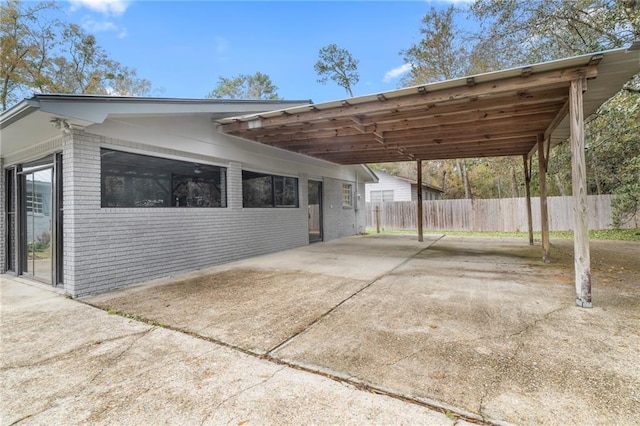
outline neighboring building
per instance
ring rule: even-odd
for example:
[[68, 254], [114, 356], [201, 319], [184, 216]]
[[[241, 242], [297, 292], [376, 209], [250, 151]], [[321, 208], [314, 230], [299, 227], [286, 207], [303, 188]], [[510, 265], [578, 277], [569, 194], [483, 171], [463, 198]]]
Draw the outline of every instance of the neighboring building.
[[[383, 202], [406, 201], [417, 201], [417, 181], [406, 178], [391, 175], [385, 172], [377, 171], [375, 172], [379, 179], [377, 183], [367, 183], [365, 186], [365, 196], [366, 202]], [[443, 190], [439, 188], [423, 183], [422, 190], [423, 201], [434, 200], [438, 200], [442, 198]]]
[[365, 228], [364, 185], [377, 179], [365, 165], [343, 166], [220, 133], [216, 119], [301, 105], [307, 102], [162, 99], [72, 95], [37, 95], [4, 112], [0, 117], [2, 143], [0, 153], [0, 209], [3, 219], [0, 228], [0, 270], [52, 284], [75, 296], [105, 291], [129, 284], [218, 264], [250, 256], [302, 246], [314, 241], [330, 240], [360, 233]]

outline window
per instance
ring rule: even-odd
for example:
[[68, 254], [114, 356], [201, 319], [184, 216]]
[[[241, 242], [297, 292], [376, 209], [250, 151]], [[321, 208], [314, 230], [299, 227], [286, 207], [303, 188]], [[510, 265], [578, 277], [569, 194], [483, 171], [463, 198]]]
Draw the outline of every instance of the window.
[[43, 214], [43, 198], [41, 193], [37, 193], [27, 192], [26, 195], [26, 208], [27, 212], [38, 214]]
[[371, 191], [370, 194], [370, 198], [371, 202], [393, 202], [394, 200], [394, 191], [392, 190], [377, 190], [375, 191]]
[[129, 153], [102, 148], [101, 153], [101, 186], [102, 192], [101, 203], [102, 207], [226, 207], [226, 168], [189, 162]]
[[343, 207], [353, 207], [353, 203], [352, 184], [343, 184], [342, 187], [342, 193]]
[[254, 208], [286, 207], [293, 208], [298, 207], [298, 178], [279, 176], [247, 171], [242, 171], [243, 193], [243, 207]]

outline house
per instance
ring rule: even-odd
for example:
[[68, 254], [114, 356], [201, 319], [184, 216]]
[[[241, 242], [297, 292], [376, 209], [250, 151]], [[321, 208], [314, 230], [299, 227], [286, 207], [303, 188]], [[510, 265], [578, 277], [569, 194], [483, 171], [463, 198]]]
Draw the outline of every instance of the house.
[[22, 102], [0, 115], [2, 142], [0, 152], [0, 208], [3, 219], [0, 230], [0, 270], [57, 286], [73, 296], [102, 292], [133, 283], [215, 265], [247, 257], [352, 235], [365, 230], [364, 183], [376, 182], [376, 175], [363, 165], [341, 165], [221, 133], [217, 119], [308, 104], [304, 101], [262, 101], [206, 100], [39, 94]]
[[[392, 175], [382, 171], [375, 172], [379, 179], [377, 183], [369, 183], [365, 184], [365, 198], [366, 202], [383, 202], [406, 201], [417, 201], [417, 181], [402, 177]], [[422, 200], [438, 200], [442, 198], [443, 190], [439, 188], [423, 183], [422, 186]]]

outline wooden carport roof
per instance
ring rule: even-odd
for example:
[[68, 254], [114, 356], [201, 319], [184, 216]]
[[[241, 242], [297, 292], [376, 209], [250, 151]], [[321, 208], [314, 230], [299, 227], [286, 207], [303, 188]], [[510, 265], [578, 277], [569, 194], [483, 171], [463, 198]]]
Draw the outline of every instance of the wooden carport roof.
[[621, 89], [622, 85], [640, 70], [640, 50], [619, 49], [523, 67], [341, 100], [218, 120], [225, 133], [340, 164], [349, 164], [523, 155], [532, 153], [540, 136], [551, 146], [569, 137], [568, 106], [570, 81], [585, 78], [590, 80], [584, 98], [585, 117]]
[[[524, 162], [529, 232], [529, 242], [533, 245], [533, 234], [530, 192], [531, 164], [526, 157], [537, 151], [538, 157], [543, 260], [547, 263], [550, 246], [546, 197], [546, 178], [548, 151], [552, 146], [570, 137], [572, 154], [572, 176], [574, 207], [574, 250], [576, 305], [591, 308], [591, 281], [587, 206], [584, 119], [621, 89], [624, 83], [640, 71], [640, 43], [629, 48], [597, 53], [513, 69], [337, 101], [219, 120], [222, 132], [340, 164], [355, 164], [415, 160], [419, 185], [421, 185], [421, 161], [452, 158], [469, 158], [522, 155]], [[420, 194], [417, 205], [417, 218], [423, 218]], [[418, 220], [418, 240], [422, 242], [422, 220]]]

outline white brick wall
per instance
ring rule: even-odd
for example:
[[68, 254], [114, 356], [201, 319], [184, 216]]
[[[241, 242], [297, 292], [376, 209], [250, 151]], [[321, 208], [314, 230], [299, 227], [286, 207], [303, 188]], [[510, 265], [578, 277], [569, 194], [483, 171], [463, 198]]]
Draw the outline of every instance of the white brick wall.
[[[277, 208], [255, 209], [242, 207], [242, 163], [176, 149], [183, 146], [177, 142], [173, 147], [151, 146], [140, 142], [126, 141], [75, 130], [71, 136], [66, 134], [38, 145], [31, 149], [1, 160], [4, 165], [20, 164], [62, 150], [63, 156], [63, 270], [65, 291], [75, 296], [101, 292], [133, 283], [202, 268], [251, 256], [308, 245], [307, 165], [299, 165], [299, 209]], [[227, 208], [101, 208], [100, 165], [100, 146], [139, 152], [193, 161], [213, 162], [227, 168]], [[329, 164], [325, 171], [334, 178], [319, 175], [321, 168], [316, 165], [313, 173], [323, 180], [324, 241], [356, 234], [356, 208], [342, 208], [342, 183], [356, 184], [352, 181], [336, 179], [336, 175], [353, 173]], [[0, 209], [3, 219], [1, 225], [0, 270], [5, 271], [5, 178], [4, 170], [0, 179]], [[272, 158], [264, 162], [264, 172], [278, 174], [280, 170]], [[288, 162], [284, 174], [295, 174], [295, 162]], [[266, 158], [261, 150], [246, 168], [255, 169], [256, 158]], [[359, 214], [359, 224], [364, 227], [364, 198]], [[360, 193], [364, 195], [364, 185], [360, 184]]]
[[[306, 197], [306, 177], [300, 177], [300, 209], [242, 209], [241, 165], [231, 161], [227, 166], [228, 208], [100, 208], [100, 148], [101, 138], [83, 133], [75, 133], [72, 141], [67, 141], [64, 146], [64, 274], [65, 290], [73, 296], [101, 292], [128, 284], [209, 266], [238, 259], [308, 244]], [[339, 235], [349, 235], [343, 231]]]
[[[353, 235], [357, 233], [355, 227], [355, 212], [354, 207], [347, 208], [343, 207], [342, 190], [343, 183], [351, 183], [355, 189], [355, 183], [347, 181], [328, 178], [323, 179], [323, 219], [324, 223], [323, 232], [324, 241], [340, 238]], [[355, 191], [354, 192], [354, 201], [355, 199]]]

